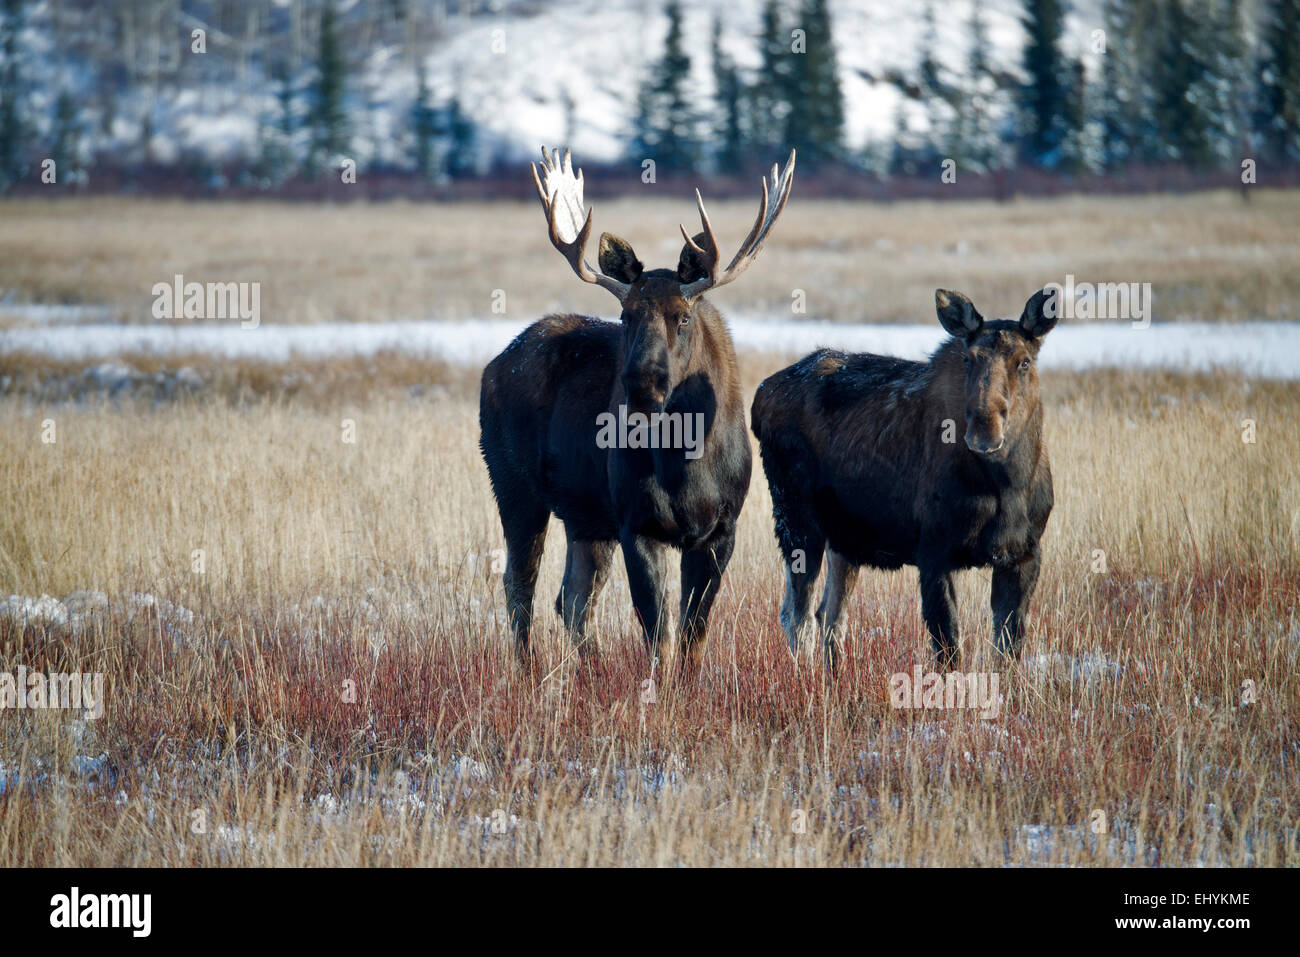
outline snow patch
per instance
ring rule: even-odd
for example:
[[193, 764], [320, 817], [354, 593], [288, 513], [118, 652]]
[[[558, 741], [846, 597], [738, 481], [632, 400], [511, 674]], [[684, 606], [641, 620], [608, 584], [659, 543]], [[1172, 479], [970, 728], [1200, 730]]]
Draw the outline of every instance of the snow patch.
[[[105, 592], [90, 590], [77, 590], [62, 600], [46, 594], [36, 597], [13, 594], [0, 600], [0, 619], [8, 619], [20, 627], [66, 627], [75, 634], [81, 633], [109, 614], [111, 603]], [[184, 638], [183, 627], [192, 626], [196, 619], [194, 612], [180, 605], [147, 593], [129, 593], [123, 597], [119, 606], [125, 610], [128, 624], [147, 616], [155, 617], [174, 641]]]
[[1023, 663], [1024, 670], [1032, 678], [1039, 680], [1062, 680], [1086, 686], [1106, 681], [1117, 681], [1125, 670], [1120, 662], [1109, 659], [1103, 652], [1085, 652], [1077, 658], [1057, 652], [1027, 656]]
[[[294, 358], [372, 357], [385, 351], [438, 359], [454, 364], [481, 365], [503, 350], [531, 321], [477, 320], [404, 320], [370, 323], [330, 322], [306, 325], [266, 323], [246, 331], [234, 325], [93, 324], [20, 328], [6, 331], [0, 354], [31, 353], [65, 361], [104, 361], [89, 374], [112, 389], [131, 378], [130, 367], [105, 361], [134, 352], [158, 356], [198, 353], [217, 358], [285, 363]], [[1038, 364], [1043, 368], [1083, 369], [1096, 367], [1161, 368], [1184, 371], [1208, 371], [1219, 367], [1267, 379], [1300, 379], [1300, 321], [1261, 321], [1241, 324], [1168, 322], [1137, 330], [1129, 323], [1093, 323], [1062, 326], [1051, 333]], [[820, 347], [870, 352], [917, 360], [926, 358], [947, 336], [937, 324], [877, 324], [747, 317], [729, 321], [737, 350], [801, 355]], [[181, 370], [176, 388], [189, 388], [202, 381], [191, 370]]]

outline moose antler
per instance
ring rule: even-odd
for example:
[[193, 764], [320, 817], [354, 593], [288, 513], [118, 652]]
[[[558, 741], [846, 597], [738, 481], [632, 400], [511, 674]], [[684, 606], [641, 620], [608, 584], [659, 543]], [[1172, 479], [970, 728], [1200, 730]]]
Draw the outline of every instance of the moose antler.
[[733, 281], [754, 261], [773, 225], [785, 206], [791, 190], [796, 157], [793, 148], [783, 173], [776, 163], [772, 168], [770, 189], [767, 179], [762, 180], [762, 203], [753, 227], [729, 265], [722, 272], [718, 271], [719, 247], [701, 197], [697, 188], [697, 202], [702, 225], [702, 245], [696, 243], [682, 226], [681, 231], [688, 245], [703, 257], [702, 265], [706, 273], [705, 278], [680, 286], [684, 298], [694, 297], [711, 288], [719, 287]]
[[539, 178], [537, 164], [530, 164], [535, 185], [547, 218], [551, 243], [565, 258], [579, 278], [588, 283], [596, 284], [612, 293], [621, 302], [628, 293], [628, 285], [593, 271], [583, 258], [592, 224], [592, 212], [587, 210], [584, 223], [583, 177], [580, 169], [575, 176], [569, 150], [565, 149], [562, 161], [558, 149], [551, 153], [542, 146], [542, 173]]

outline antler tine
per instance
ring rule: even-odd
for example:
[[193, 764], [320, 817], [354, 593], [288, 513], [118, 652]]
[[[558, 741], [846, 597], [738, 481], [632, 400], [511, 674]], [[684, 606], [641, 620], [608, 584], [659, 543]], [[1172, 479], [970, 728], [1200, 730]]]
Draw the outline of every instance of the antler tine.
[[769, 207], [767, 203], [770, 194], [765, 181], [764, 186], [764, 202], [765, 210], [762, 214], [763, 224], [757, 235], [748, 243], [745, 255], [749, 260], [755, 257], [765, 241], [772, 227], [784, 208], [792, 187], [792, 179], [795, 162], [795, 152], [792, 150], [783, 174], [777, 164], [773, 164], [771, 189], [775, 192], [775, 198]]
[[792, 148], [785, 170], [781, 171], [778, 164], [773, 165], [770, 190], [767, 177], [761, 179], [762, 194], [759, 212], [749, 233], [728, 266], [719, 273], [717, 269], [718, 247], [704, 209], [702, 198], [699, 198], [699, 208], [706, 235], [711, 242], [712, 250], [701, 250], [687, 237], [691, 246], [712, 260], [708, 264], [708, 275], [703, 279], [682, 286], [682, 295], [689, 297], [728, 283], [741, 274], [756, 257], [773, 225], [782, 212], [791, 192], [796, 155]]
[[[553, 152], [542, 146], [543, 168], [540, 177], [535, 163], [530, 164], [534, 182], [546, 216], [550, 241], [564, 257], [578, 277], [585, 282], [602, 286], [622, 301], [628, 293], [628, 285], [593, 271], [583, 258], [592, 225], [592, 211], [587, 208], [585, 219], [579, 227], [585, 205], [582, 199], [583, 177], [581, 171], [574, 175], [570, 150], [566, 149], [562, 155], [557, 147]], [[567, 223], [567, 231], [575, 233], [568, 241], [560, 236], [559, 214], [562, 203], [573, 219]]]
[[761, 242], [761, 237], [766, 228], [770, 225], [767, 218], [770, 207], [770, 200], [769, 189], [765, 178], [761, 180], [762, 194], [760, 209], [753, 226], [741, 244], [737, 252], [727, 267], [726, 273], [730, 273], [743, 259], [747, 258], [751, 250], [756, 242]]
[[536, 190], [549, 220], [550, 216], [550, 202], [547, 194], [543, 187], [537, 172], [536, 163], [530, 163], [530, 167]]
[[695, 243], [694, 239], [688, 234], [684, 226], [679, 224], [679, 228], [687, 245], [694, 251], [701, 254], [705, 254], [705, 250]]
[[700, 192], [696, 188], [697, 206], [701, 221], [702, 231], [707, 248], [699, 246], [692, 237], [686, 231], [684, 226], [678, 225], [690, 249], [712, 260], [712, 265], [716, 265], [718, 250], [717, 241]]

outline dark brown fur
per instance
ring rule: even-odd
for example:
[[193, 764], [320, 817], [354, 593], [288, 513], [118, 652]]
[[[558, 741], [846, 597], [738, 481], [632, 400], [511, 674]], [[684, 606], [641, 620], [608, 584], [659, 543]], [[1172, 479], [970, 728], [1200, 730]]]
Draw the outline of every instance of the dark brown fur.
[[787, 565], [787, 591], [780, 617], [793, 651], [797, 651], [807, 625], [809, 594], [826, 552], [829, 573], [818, 615], [826, 657], [834, 663], [840, 610], [861, 564], [889, 570], [913, 564], [920, 573], [923, 616], [942, 667], [953, 670], [960, 662], [952, 573], [959, 569], [993, 566], [992, 601], [995, 644], [1000, 651], [1018, 656], [1023, 641], [1026, 612], [1040, 569], [1040, 540], [1053, 504], [1051, 472], [1042, 436], [1043, 413], [1035, 364], [1042, 339], [1055, 323], [1055, 301], [1042, 291], [1029, 300], [1019, 321], [984, 321], [965, 296], [940, 290], [936, 296], [939, 318], [952, 335], [925, 364], [891, 357], [820, 350], [766, 379], [759, 388], [752, 406], [752, 422], [772, 494], [776, 534]]

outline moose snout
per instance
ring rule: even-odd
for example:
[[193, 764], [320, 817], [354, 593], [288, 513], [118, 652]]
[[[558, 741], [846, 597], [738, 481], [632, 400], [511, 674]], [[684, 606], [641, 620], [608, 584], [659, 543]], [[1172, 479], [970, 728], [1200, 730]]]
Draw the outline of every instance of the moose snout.
[[669, 378], [667, 370], [654, 367], [624, 371], [621, 378], [630, 407], [643, 409], [648, 408], [660, 408], [665, 403], [669, 389]]
[[967, 410], [965, 440], [968, 448], [973, 452], [984, 455], [994, 454], [1002, 448], [1005, 441], [1008, 412], [1008, 403], [1003, 399], [997, 398], [982, 404], [981, 408]]
[[1005, 440], [1001, 434], [995, 437], [983, 436], [978, 436], [968, 431], [965, 437], [966, 446], [974, 453], [986, 455], [993, 454], [1001, 450]]
[[990, 419], [976, 417], [969, 419], [964, 438], [968, 449], [976, 454], [987, 455], [995, 454], [1003, 447], [1005, 440], [1005, 416], [995, 416]]

